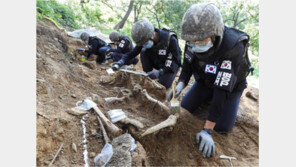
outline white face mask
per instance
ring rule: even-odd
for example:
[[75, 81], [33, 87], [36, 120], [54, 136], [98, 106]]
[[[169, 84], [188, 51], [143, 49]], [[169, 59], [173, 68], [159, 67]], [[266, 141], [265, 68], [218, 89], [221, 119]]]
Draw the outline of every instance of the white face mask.
[[188, 43], [188, 44], [191, 48], [192, 51], [198, 53], [203, 53], [207, 51], [211, 48], [213, 47], [213, 43], [211, 41], [211, 40], [207, 42], [199, 42], [198, 46], [196, 43]]

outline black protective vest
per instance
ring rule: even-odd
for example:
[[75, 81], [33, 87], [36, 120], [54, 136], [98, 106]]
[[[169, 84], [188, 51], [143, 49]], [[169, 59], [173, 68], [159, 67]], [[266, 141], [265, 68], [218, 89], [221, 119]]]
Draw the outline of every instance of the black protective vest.
[[103, 40], [95, 36], [91, 36], [90, 38], [89, 36], [89, 45], [93, 45], [92, 44], [94, 40], [98, 40], [99, 46], [98, 44], [98, 49], [104, 46], [107, 46], [107, 43]]
[[[155, 29], [156, 32], [158, 32], [159, 38], [159, 42], [151, 48], [146, 50], [145, 51], [145, 55], [150, 57], [150, 61], [151, 59], [153, 63], [153, 67], [157, 69], [163, 68], [165, 64], [165, 62], [170, 54], [169, 49], [169, 45], [170, 39], [172, 35], [175, 35], [176, 39], [178, 38], [174, 32], [167, 30], [159, 29]], [[179, 62], [178, 60], [177, 62]]]
[[128, 47], [124, 48], [122, 52], [123, 53], [127, 53], [131, 51], [132, 51], [133, 47], [132, 41], [131, 41], [129, 37], [124, 35], [125, 36], [121, 36], [121, 39], [120, 37], [119, 42], [122, 40], [129, 41], [129, 43]]
[[[190, 62], [193, 72], [194, 76], [197, 81], [203, 81], [207, 87], [213, 87], [217, 74], [207, 73], [205, 73], [205, 69], [207, 64], [214, 65], [217, 67], [217, 72], [218, 70], [219, 72], [222, 61], [225, 60], [233, 58], [233, 56], [237, 56], [239, 51], [239, 50], [233, 48], [236, 44], [240, 42], [244, 42], [244, 44], [245, 48], [248, 42], [249, 38], [249, 36], [245, 33], [243, 32], [233, 28], [229, 28], [225, 26], [225, 28], [222, 42], [218, 49], [216, 49], [213, 55], [209, 59], [205, 60], [200, 60], [194, 55], [199, 53], [193, 53], [189, 51], [187, 45], [185, 48], [185, 54], [184, 59], [187, 59], [188, 62]], [[245, 88], [246, 86], [246, 69], [241, 67], [238, 73], [236, 84], [234, 85], [234, 89], [238, 89], [240, 90]]]

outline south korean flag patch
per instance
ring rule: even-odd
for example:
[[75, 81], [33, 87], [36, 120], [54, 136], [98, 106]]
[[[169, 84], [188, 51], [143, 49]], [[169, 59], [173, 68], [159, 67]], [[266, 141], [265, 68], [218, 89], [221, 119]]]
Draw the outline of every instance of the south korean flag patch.
[[205, 71], [205, 73], [209, 73], [216, 74], [217, 70], [217, 66], [216, 65], [206, 64]]
[[231, 70], [231, 61], [227, 60], [224, 60], [221, 65], [221, 69], [226, 69]]
[[162, 49], [164, 50], [159, 50], [159, 55], [166, 55], [166, 50]]

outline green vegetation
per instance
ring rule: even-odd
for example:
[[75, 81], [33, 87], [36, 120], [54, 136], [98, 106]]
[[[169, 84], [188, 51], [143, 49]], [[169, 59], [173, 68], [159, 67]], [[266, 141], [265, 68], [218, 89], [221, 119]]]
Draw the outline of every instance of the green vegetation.
[[119, 32], [131, 36], [131, 27], [135, 21], [143, 19], [148, 20], [154, 24], [158, 28], [165, 28], [173, 30], [177, 33], [179, 37], [180, 47], [183, 49], [186, 42], [180, 39], [180, 27], [183, 15], [192, 4], [204, 2], [212, 2], [218, 6], [222, 14], [225, 24], [239, 29], [248, 33], [251, 38], [250, 52], [251, 61], [255, 68], [254, 76], [259, 77], [259, 68], [258, 64], [259, 54], [259, 1], [253, 0], [185, 0], [152, 0], [148, 1], [142, 0], [125, 1], [113, 0], [103, 0], [99, 1], [95, 0], [72, 0], [68, 1], [58, 0], [37, 0], [37, 18], [48, 17], [67, 30], [72, 31], [76, 29], [87, 28], [93, 27], [106, 34], [110, 33], [117, 24], [122, 21], [130, 6], [133, 7], [131, 11]]

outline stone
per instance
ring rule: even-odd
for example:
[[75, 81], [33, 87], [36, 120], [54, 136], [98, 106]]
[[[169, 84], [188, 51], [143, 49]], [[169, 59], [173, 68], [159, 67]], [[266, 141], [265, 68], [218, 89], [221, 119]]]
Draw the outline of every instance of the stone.
[[64, 132], [63, 128], [59, 127], [56, 132], [56, 133], [60, 135], [64, 133]]
[[75, 143], [72, 143], [71, 145], [71, 149], [72, 148], [74, 152], [77, 152], [77, 147]]
[[81, 116], [88, 113], [87, 111], [84, 111], [74, 107], [73, 108], [67, 109], [66, 112], [73, 115], [77, 116]]
[[141, 143], [137, 141], [136, 143], [137, 147], [135, 151], [131, 153], [132, 159], [132, 166], [150, 166], [148, 160], [148, 158], [145, 150], [141, 144]]
[[86, 61], [81, 64], [89, 68], [90, 69], [95, 70], [97, 66], [96, 63], [96, 61]]
[[95, 129], [91, 129], [90, 132], [91, 132], [91, 136], [96, 136], [97, 133]]
[[195, 157], [190, 153], [188, 156], [188, 158], [193, 159]]
[[90, 158], [94, 158], [96, 155], [96, 153], [94, 152], [90, 152], [89, 156]]
[[71, 97], [75, 98], [78, 97], [74, 94], [72, 94]]

